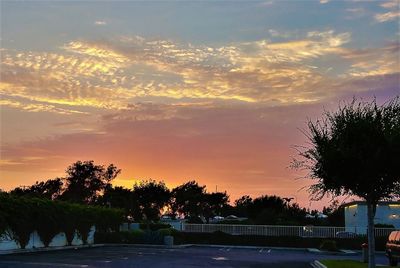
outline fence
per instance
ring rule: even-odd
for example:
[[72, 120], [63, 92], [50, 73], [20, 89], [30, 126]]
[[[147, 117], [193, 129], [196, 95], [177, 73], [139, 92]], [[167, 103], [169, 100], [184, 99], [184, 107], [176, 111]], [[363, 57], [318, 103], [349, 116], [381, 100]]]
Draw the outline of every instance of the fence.
[[[220, 231], [234, 235], [252, 235], [275, 236], [288, 236], [311, 237], [334, 238], [348, 238], [357, 235], [366, 235], [367, 231], [367, 227], [336, 227], [314, 226], [285, 226], [263, 225], [244, 225], [222, 224], [183, 224], [182, 231], [187, 232], [210, 233], [217, 231]], [[395, 229], [391, 228], [375, 228], [375, 237], [386, 237]]]

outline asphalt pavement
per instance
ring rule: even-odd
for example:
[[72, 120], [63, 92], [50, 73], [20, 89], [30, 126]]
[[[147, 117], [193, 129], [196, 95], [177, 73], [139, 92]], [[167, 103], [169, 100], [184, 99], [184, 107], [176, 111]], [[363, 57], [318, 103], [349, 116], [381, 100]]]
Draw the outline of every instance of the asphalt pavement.
[[[262, 268], [300, 268], [311, 267], [310, 263], [315, 260], [328, 259], [360, 259], [360, 255], [352, 256], [342, 256], [311, 253], [305, 250], [291, 250], [267, 248], [262, 247], [258, 248], [236, 248], [227, 246], [215, 247], [197, 247], [195, 246], [183, 248], [145, 248], [130, 246], [105, 246], [102, 247], [45, 252], [28, 253], [0, 256], [0, 268], [20, 268], [67, 267], [78, 267], [137, 268], [158, 268], [205, 267]], [[387, 264], [387, 260], [383, 254], [378, 254], [377, 258], [377, 262], [383, 264]]]

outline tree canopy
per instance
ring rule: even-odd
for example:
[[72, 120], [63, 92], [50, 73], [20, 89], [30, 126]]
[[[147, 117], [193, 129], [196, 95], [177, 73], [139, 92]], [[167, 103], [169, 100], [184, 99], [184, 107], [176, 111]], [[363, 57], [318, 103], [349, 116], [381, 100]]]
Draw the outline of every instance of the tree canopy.
[[336, 112], [325, 112], [323, 119], [313, 122], [309, 120], [308, 127], [309, 131], [308, 136], [311, 147], [300, 152], [301, 159], [296, 162], [297, 167], [302, 167], [309, 170], [309, 176], [317, 182], [310, 187], [311, 193], [316, 200], [327, 194], [335, 196], [347, 195], [360, 197], [367, 202], [368, 210], [368, 227], [370, 267], [375, 267], [374, 250], [374, 218], [377, 203], [381, 200], [391, 199], [400, 195], [400, 103], [398, 97], [380, 106], [375, 101], [365, 102], [354, 100], [350, 103], [340, 106]]

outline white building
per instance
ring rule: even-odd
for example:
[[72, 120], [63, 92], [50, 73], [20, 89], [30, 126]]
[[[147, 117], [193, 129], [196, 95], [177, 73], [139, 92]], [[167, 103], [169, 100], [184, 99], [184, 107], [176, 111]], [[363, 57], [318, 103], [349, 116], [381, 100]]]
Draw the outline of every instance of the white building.
[[[367, 213], [367, 207], [366, 202], [360, 201], [354, 201], [344, 205], [345, 215], [345, 223], [346, 231], [353, 232], [361, 234], [365, 234], [367, 229], [368, 224]], [[392, 225], [396, 228], [400, 229], [400, 202], [379, 202], [377, 206], [375, 218], [375, 224], [385, 224]]]

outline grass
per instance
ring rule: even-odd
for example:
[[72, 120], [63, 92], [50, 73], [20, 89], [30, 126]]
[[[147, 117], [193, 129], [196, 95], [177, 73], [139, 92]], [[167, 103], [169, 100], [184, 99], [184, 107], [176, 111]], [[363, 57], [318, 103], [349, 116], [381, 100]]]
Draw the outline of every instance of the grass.
[[[357, 261], [349, 260], [324, 260], [319, 262], [325, 265], [329, 268], [367, 268], [368, 266], [368, 264]], [[389, 266], [378, 266], [381, 268], [389, 268]]]

